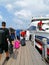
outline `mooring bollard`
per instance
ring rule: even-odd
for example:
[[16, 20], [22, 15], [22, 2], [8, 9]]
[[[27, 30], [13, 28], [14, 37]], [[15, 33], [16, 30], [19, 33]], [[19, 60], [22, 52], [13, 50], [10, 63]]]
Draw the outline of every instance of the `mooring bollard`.
[[45, 38], [42, 39], [43, 44], [42, 51], [42, 56], [43, 58], [47, 58], [47, 39]]

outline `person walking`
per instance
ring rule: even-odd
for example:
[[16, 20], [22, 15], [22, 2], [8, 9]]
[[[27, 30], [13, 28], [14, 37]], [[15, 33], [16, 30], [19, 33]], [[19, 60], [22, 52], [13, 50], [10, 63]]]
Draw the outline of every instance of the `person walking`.
[[20, 32], [21, 38], [20, 36], [21, 40], [21, 46], [25, 46], [26, 45], [25, 41], [26, 31], [22, 31]]
[[14, 57], [16, 58], [19, 51], [18, 50], [20, 47], [20, 40], [19, 36], [17, 36], [14, 42], [13, 47]]
[[[1, 34], [1, 33], [0, 34], [1, 35], [0, 38], [0, 61], [1, 63], [1, 59], [3, 51], [5, 51], [6, 55], [5, 61], [6, 59], [8, 62], [9, 58], [8, 45], [9, 35], [9, 31], [6, 27], [6, 22], [3, 21], [2, 24], [2, 28], [0, 28], [0, 32], [3, 32], [5, 32]], [[1, 40], [2, 40], [2, 41], [1, 42]]]

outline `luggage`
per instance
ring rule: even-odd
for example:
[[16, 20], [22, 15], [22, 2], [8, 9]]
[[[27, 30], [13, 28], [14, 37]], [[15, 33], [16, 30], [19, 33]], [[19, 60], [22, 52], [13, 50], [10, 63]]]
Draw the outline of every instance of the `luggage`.
[[5, 36], [5, 31], [4, 30], [0, 30], [0, 45], [4, 43], [2, 42], [5, 42], [6, 37]]
[[31, 41], [32, 36], [30, 34], [29, 39]]
[[21, 46], [25, 46], [26, 45], [24, 37], [22, 40], [21, 38]]

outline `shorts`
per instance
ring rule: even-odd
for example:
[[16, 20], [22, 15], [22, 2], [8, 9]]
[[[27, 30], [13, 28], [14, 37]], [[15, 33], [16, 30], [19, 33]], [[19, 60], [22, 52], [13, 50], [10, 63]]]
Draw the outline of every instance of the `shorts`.
[[3, 52], [3, 51], [8, 52], [8, 45], [3, 45], [5, 46], [1, 46], [0, 49], [0, 54], [4, 53]]
[[14, 39], [11, 39], [11, 41], [14, 41]]

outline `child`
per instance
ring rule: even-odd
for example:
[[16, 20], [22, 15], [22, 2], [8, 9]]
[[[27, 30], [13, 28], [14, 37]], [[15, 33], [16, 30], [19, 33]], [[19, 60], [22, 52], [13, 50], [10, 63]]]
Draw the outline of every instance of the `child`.
[[20, 41], [18, 35], [16, 39], [14, 42], [14, 51], [13, 49], [15, 57], [18, 52], [17, 48], [18, 50], [20, 47]]
[[20, 41], [18, 35], [17, 38], [14, 42], [14, 48], [17, 49], [20, 47]]

